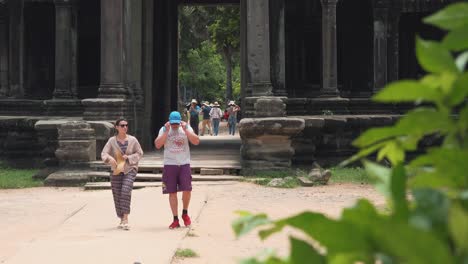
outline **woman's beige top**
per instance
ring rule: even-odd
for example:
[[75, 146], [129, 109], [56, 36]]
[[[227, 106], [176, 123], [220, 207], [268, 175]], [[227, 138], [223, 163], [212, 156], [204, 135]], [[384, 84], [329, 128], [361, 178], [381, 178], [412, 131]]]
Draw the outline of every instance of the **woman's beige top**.
[[[138, 165], [139, 161], [143, 155], [143, 151], [137, 139], [131, 135], [127, 135], [128, 145], [125, 154], [128, 158], [124, 166], [123, 171], [126, 175], [130, 170], [134, 169], [138, 172]], [[122, 152], [117, 142], [116, 136], [110, 138], [104, 147], [101, 154], [101, 158], [106, 164], [110, 164], [111, 160], [117, 160], [116, 152]], [[111, 165], [112, 172], [116, 170], [116, 166]]]

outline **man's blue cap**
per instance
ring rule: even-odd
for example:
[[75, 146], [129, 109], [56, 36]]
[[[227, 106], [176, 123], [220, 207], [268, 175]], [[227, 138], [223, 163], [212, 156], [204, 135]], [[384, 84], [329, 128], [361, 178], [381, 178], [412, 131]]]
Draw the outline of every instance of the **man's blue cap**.
[[179, 112], [175, 111], [174, 111], [170, 113], [169, 118], [169, 123], [172, 124], [180, 124], [181, 122], [181, 116]]

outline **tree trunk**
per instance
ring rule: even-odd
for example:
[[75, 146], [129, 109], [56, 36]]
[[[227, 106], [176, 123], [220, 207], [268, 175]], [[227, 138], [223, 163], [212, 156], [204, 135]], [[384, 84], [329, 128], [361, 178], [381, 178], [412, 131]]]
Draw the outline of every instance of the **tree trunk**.
[[234, 100], [233, 96], [232, 81], [232, 53], [230, 48], [224, 48], [223, 50], [226, 66], [226, 100]]

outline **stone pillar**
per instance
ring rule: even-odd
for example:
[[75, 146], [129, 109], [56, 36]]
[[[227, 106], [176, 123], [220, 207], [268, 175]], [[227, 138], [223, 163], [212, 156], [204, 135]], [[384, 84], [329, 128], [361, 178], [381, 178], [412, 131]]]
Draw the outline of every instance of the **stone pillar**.
[[45, 100], [47, 115], [52, 116], [81, 116], [83, 112], [81, 101], [77, 99], [77, 15], [76, 0], [55, 0], [56, 17], [55, 50], [55, 89], [53, 95], [53, 100]]
[[23, 14], [24, 4], [24, 0], [18, 0], [14, 1], [8, 1], [9, 17], [9, 63], [8, 67], [9, 71], [9, 89], [10, 87], [9, 95], [12, 97], [19, 98], [24, 97], [23, 69], [24, 65], [24, 18]]
[[377, 92], [384, 87], [387, 83], [387, 43], [388, 21], [388, 13], [389, 9], [388, 4], [385, 0], [380, 0], [375, 3], [374, 12], [374, 63], [373, 68], [374, 78], [373, 93]]
[[[246, 66], [247, 64], [247, 26], [247, 0], [240, 0], [240, 17], [241, 15], [240, 22], [240, 61], [241, 65]], [[241, 67], [241, 97], [244, 98], [252, 96], [252, 91], [248, 90], [248, 85], [247, 85], [250, 81], [249, 73], [247, 67]], [[245, 106], [245, 101], [243, 101], [241, 106], [244, 110]]]
[[101, 0], [101, 69], [100, 76], [101, 78], [99, 90], [99, 98], [127, 98], [127, 90], [124, 81], [124, 56], [124, 0]]
[[270, 45], [269, 22], [269, 0], [247, 0], [247, 52], [247, 65], [251, 81], [248, 85], [252, 91], [252, 96], [269, 96], [273, 95], [270, 73]]
[[[245, 97], [245, 104], [244, 115], [250, 117], [285, 116], [285, 105], [282, 98], [274, 96], [271, 80], [270, 43], [269, 12], [269, 0], [247, 0], [246, 7], [247, 17], [247, 57], [248, 77], [247, 90], [251, 91], [252, 97]], [[268, 105], [268, 109], [273, 110], [269, 112], [265, 111], [264, 105]], [[261, 99], [258, 103], [256, 102]]]
[[8, 38], [9, 40], [8, 33], [8, 25], [7, 8], [5, 2], [0, 2], [0, 98], [8, 96], [9, 91], [8, 82]]
[[387, 78], [389, 82], [399, 80], [399, 30], [400, 10], [396, 7], [392, 7], [389, 11], [389, 21], [387, 30], [388, 34], [387, 43], [387, 65], [388, 73]]
[[338, 87], [337, 64], [337, 39], [336, 35], [337, 30], [336, 15], [336, 8], [338, 0], [321, 0], [322, 6], [322, 76], [322, 83], [321, 96], [327, 97], [336, 96], [339, 94]]
[[279, 96], [287, 96], [285, 70], [286, 66], [285, 51], [285, 0], [270, 0], [270, 11], [271, 37], [270, 35], [271, 43], [271, 57], [272, 65], [271, 70], [273, 90], [274, 95]]
[[127, 9], [132, 2], [129, 0], [101, 0], [101, 59], [100, 86], [98, 92], [98, 98], [85, 99], [81, 101], [85, 110], [83, 115], [85, 120], [99, 120], [112, 122], [121, 117], [127, 118], [131, 125], [133, 125], [133, 117], [132, 102], [127, 100], [129, 91], [126, 80], [127, 76], [126, 67], [128, 68], [126, 51], [130, 49], [124, 45], [129, 43], [126, 40], [126, 34], [130, 34], [133, 32], [126, 32], [126, 24], [131, 22], [126, 20]]
[[55, 83], [54, 98], [59, 99], [70, 99], [78, 97], [76, 88], [77, 82], [77, 36], [77, 20], [74, 0], [57, 0], [55, 3], [56, 16], [55, 53]]

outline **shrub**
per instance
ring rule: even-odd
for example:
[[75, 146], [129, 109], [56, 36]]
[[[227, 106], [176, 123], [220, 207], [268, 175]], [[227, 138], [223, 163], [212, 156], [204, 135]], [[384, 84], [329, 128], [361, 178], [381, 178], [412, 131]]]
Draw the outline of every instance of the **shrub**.
[[[366, 199], [359, 200], [354, 207], [345, 209], [339, 219], [331, 219], [320, 213], [306, 212], [280, 220], [271, 220], [264, 214], [255, 215], [247, 212], [241, 212], [241, 217], [232, 224], [238, 237], [259, 226], [268, 226], [258, 233], [263, 240], [287, 226], [298, 229], [318, 243], [313, 244], [295, 237], [290, 238], [291, 250], [289, 258], [282, 259], [272, 254], [260, 260], [249, 258], [245, 263], [444, 263], [468, 263], [468, 107], [467, 103], [468, 87], [468, 74], [465, 70], [468, 59], [468, 3], [455, 3], [426, 18], [424, 22], [440, 28], [449, 32], [441, 42], [416, 38], [416, 52], [419, 63], [428, 74], [419, 80], [402, 80], [388, 85], [373, 97], [375, 101], [385, 103], [414, 103], [418, 106], [406, 114], [394, 126], [367, 130], [353, 144], [361, 150], [343, 164], [348, 164], [376, 153], [377, 161], [388, 160], [392, 167], [385, 167], [376, 162], [363, 160], [367, 174], [376, 180], [375, 186], [389, 201], [388, 211], [380, 212]], [[416, 151], [422, 138], [436, 134], [443, 139], [440, 145], [426, 148], [424, 152], [408, 162], [406, 153]]]

